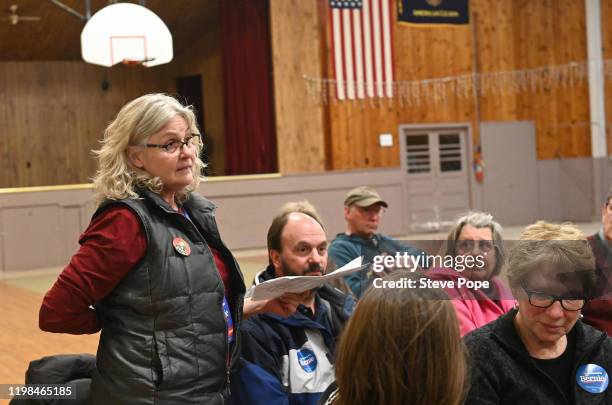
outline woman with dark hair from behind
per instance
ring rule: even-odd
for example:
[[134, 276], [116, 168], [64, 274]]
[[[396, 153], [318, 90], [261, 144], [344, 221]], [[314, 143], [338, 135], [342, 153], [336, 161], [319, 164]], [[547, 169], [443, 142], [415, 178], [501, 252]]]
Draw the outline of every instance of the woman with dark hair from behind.
[[[320, 400], [320, 405], [359, 405], [382, 404], [389, 405], [418, 404], [455, 405], [462, 404], [467, 390], [467, 369], [464, 347], [461, 341], [455, 312], [445, 293], [441, 289], [409, 288], [370, 288], [360, 300], [341, 338], [336, 359], [336, 382], [326, 390]], [[405, 278], [413, 280], [417, 287], [423, 275], [398, 271], [384, 278], [384, 281], [396, 282]]]

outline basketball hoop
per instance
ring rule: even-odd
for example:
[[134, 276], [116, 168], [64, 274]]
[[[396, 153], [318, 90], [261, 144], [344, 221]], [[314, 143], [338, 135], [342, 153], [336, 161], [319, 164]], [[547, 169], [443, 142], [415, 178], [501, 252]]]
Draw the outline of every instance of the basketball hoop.
[[145, 63], [150, 62], [154, 60], [154, 58], [142, 59], [135, 59], [125, 58], [120, 62], [124, 65], [128, 67], [132, 67], [139, 66], [143, 65]]
[[166, 25], [157, 15], [147, 8], [131, 3], [116, 3], [103, 8], [91, 17], [83, 29], [81, 36], [82, 57], [86, 62], [109, 67], [121, 63], [127, 66], [141, 66], [150, 67], [170, 62], [173, 57], [172, 37]]
[[144, 60], [128, 59], [124, 59], [120, 62], [124, 65], [128, 67], [133, 67], [138, 66], [143, 64]]

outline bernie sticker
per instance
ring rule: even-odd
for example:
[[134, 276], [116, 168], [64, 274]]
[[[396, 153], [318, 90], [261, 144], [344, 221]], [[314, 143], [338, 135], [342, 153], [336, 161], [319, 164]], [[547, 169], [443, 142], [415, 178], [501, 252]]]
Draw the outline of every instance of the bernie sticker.
[[223, 307], [224, 316], [226, 320], [228, 328], [228, 342], [231, 342], [230, 343], [234, 341], [234, 334], [233, 321], [229, 305], [225, 296], [223, 298], [222, 309]]
[[311, 373], [315, 371], [317, 367], [317, 360], [314, 352], [309, 349], [304, 348], [296, 352], [299, 364], [302, 368], [302, 369], [308, 373]]
[[177, 237], [173, 239], [172, 243], [176, 251], [180, 254], [184, 256], [189, 256], [191, 252], [191, 249], [189, 245], [186, 241], [179, 237]]
[[605, 392], [609, 383], [609, 378], [605, 369], [599, 365], [593, 364], [583, 364], [578, 369], [576, 375], [576, 380], [579, 386], [587, 392], [596, 394]]

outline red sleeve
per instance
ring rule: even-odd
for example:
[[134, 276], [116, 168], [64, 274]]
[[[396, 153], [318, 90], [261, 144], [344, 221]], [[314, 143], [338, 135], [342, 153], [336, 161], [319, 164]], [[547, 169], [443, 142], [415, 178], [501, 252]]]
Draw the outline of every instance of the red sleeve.
[[208, 246], [213, 254], [214, 260], [219, 274], [223, 282], [225, 291], [225, 295], [228, 300], [231, 300], [232, 295], [231, 294], [231, 276], [229, 268], [226, 263], [219, 251], [211, 246]]
[[89, 307], [99, 301], [111, 292], [123, 278], [145, 255], [147, 246], [146, 237], [143, 226], [135, 213], [125, 206], [111, 207], [95, 218], [79, 239], [80, 248], [60, 275], [52, 287], [45, 295], [39, 312], [39, 325], [42, 330], [52, 332], [78, 334], [95, 333], [101, 329], [95, 310]]

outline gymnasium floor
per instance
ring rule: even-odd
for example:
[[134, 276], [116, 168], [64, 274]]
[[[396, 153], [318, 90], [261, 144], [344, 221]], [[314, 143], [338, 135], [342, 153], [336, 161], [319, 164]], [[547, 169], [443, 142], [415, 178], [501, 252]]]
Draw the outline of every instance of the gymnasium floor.
[[[1, 324], [0, 343], [0, 384], [16, 384], [24, 382], [24, 377], [29, 361], [48, 355], [64, 353], [96, 353], [98, 334], [77, 336], [73, 335], [48, 333], [38, 330], [38, 312], [43, 295], [53, 283], [61, 269], [57, 268], [39, 272], [35, 275], [19, 276], [9, 273], [5, 275], [0, 274], [0, 320]], [[235, 253], [245, 277], [246, 284], [250, 285], [255, 274], [267, 264], [266, 250], [235, 251]], [[445, 233], [430, 234], [411, 235], [409, 239], [416, 240], [444, 239]], [[522, 226], [504, 228], [505, 239], [516, 239], [520, 233]], [[599, 223], [583, 223], [578, 225], [587, 235], [596, 232], [600, 227]], [[0, 400], [0, 405], [8, 404], [8, 400]]]

